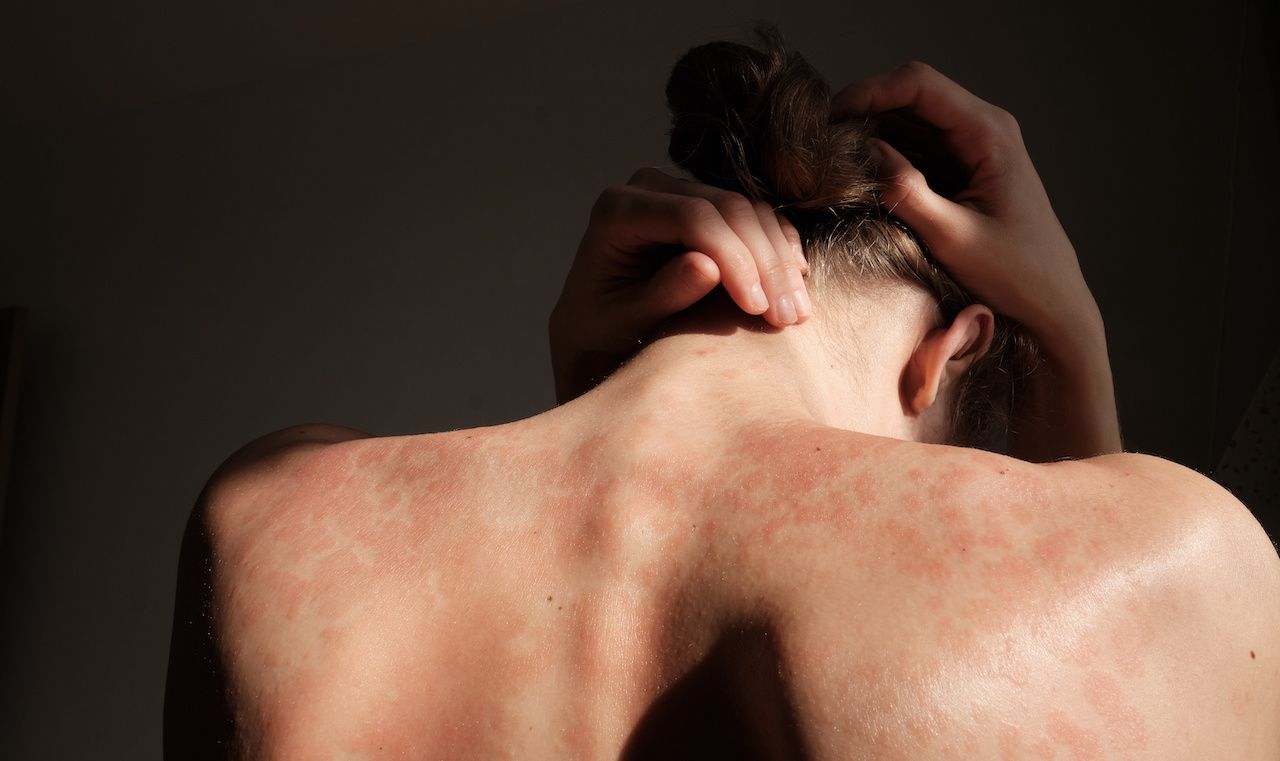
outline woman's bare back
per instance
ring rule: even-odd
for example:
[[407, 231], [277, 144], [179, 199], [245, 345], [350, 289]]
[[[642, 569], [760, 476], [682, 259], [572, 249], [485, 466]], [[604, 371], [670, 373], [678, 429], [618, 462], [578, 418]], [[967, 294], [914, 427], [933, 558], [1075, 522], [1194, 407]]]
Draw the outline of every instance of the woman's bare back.
[[1195, 473], [1153, 458], [1123, 455], [1043, 466], [979, 451], [907, 442], [800, 424], [743, 428], [727, 441], [640, 418], [603, 429], [551, 414], [505, 426], [414, 437], [352, 438], [341, 431], [306, 426], [269, 437], [229, 463], [207, 488], [199, 521], [211, 551], [212, 612], [237, 743], [249, 758], [734, 758], [1273, 759], [1280, 748], [1280, 611], [1276, 610], [1280, 563], [1247, 512]]

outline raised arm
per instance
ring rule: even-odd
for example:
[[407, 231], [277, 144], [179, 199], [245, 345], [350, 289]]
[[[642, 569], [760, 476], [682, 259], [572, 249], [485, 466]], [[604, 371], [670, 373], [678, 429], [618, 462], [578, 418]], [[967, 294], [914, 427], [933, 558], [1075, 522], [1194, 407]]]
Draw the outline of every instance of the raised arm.
[[891, 120], [904, 114], [940, 135], [946, 150], [967, 176], [960, 190], [948, 199], [931, 189], [923, 173], [888, 142], [875, 141], [881, 153], [880, 174], [887, 184], [882, 203], [920, 235], [941, 265], [967, 290], [996, 312], [1018, 321], [1038, 339], [1044, 361], [1015, 401], [1009, 436], [1010, 455], [1032, 461], [1048, 461], [1120, 452], [1122, 447], [1102, 317], [1078, 265], [1076, 254], [1056, 216], [1024, 144], [1018, 124], [1009, 113], [978, 98], [924, 63], [913, 63], [849, 86], [835, 95], [832, 109], [838, 118], [877, 118], [892, 112]]

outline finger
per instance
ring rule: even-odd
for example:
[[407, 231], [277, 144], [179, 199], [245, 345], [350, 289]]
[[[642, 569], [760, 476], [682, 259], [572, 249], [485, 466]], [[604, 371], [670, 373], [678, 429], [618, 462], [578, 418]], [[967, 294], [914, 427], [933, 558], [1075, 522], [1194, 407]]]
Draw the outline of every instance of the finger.
[[783, 235], [793, 252], [802, 275], [808, 275], [809, 267], [803, 248], [801, 237], [791, 221], [779, 212], [776, 216]]
[[698, 251], [690, 251], [673, 258], [662, 266], [645, 284], [638, 294], [633, 310], [645, 323], [654, 324], [695, 304], [713, 290], [721, 282], [720, 270], [712, 258]]
[[[660, 192], [706, 198], [715, 205], [728, 225], [747, 247], [753, 257], [769, 307], [764, 314], [766, 320], [777, 327], [794, 324], [811, 312], [811, 306], [799, 267], [790, 245], [779, 231], [772, 235], [766, 229], [766, 224], [777, 227], [774, 212], [763, 204], [754, 204], [743, 195], [709, 185], [679, 179], [652, 168], [644, 168], [634, 173], [628, 184]], [[727, 290], [731, 279], [730, 273], [724, 273]]]
[[[779, 223], [779, 216], [768, 204], [756, 203], [759, 222], [770, 243], [770, 258], [758, 264], [766, 284], [766, 291], [774, 308], [772, 317], [776, 318], [775, 325], [795, 324], [804, 321], [812, 314], [812, 306], [797, 258]], [[775, 300], [773, 293], [781, 294]]]
[[899, 152], [886, 142], [873, 138], [871, 142], [878, 161], [877, 174], [883, 182], [879, 203], [909, 226], [944, 264], [948, 252], [962, 248], [963, 241], [968, 240], [976, 222], [973, 211], [938, 195], [929, 188], [923, 174]]
[[740, 194], [720, 190], [712, 200], [728, 225], [748, 247], [754, 260], [769, 306], [763, 317], [776, 328], [795, 324], [799, 318], [796, 290], [803, 291], [804, 285], [789, 246], [779, 232], [772, 239], [766, 228], [766, 222], [776, 225], [772, 209], [762, 202], [752, 202]]
[[638, 251], [663, 244], [679, 244], [687, 250], [700, 252], [711, 258], [717, 266], [726, 291], [738, 306], [750, 314], [761, 314], [767, 310], [768, 304], [753, 253], [729, 225], [715, 204], [703, 197], [665, 193], [628, 185], [611, 187], [603, 193], [592, 210], [592, 227], [598, 227], [608, 243], [624, 255], [633, 256]]
[[832, 111], [834, 118], [846, 118], [858, 115], [874, 115], [903, 108], [923, 121], [942, 131], [948, 146], [955, 156], [972, 171], [988, 156], [992, 147], [1016, 138], [1020, 139], [1015, 122], [1008, 113], [974, 95], [927, 64], [912, 62], [899, 68], [850, 85], [833, 96]]

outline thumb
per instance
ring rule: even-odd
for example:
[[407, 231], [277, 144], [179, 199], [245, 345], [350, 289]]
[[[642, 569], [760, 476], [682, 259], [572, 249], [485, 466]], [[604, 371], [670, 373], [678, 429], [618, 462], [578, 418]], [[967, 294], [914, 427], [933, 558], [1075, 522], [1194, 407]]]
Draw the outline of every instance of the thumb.
[[664, 264], [639, 290], [634, 308], [638, 317], [645, 322], [655, 323], [691, 306], [708, 294], [720, 283], [720, 270], [714, 261], [707, 255], [697, 251], [690, 251], [673, 258]]
[[972, 211], [941, 196], [930, 189], [923, 173], [890, 144], [878, 138], [871, 138], [871, 151], [878, 164], [877, 174], [883, 185], [880, 195], [880, 204], [910, 227], [934, 253], [951, 248], [952, 244], [964, 238], [966, 229], [972, 225]]

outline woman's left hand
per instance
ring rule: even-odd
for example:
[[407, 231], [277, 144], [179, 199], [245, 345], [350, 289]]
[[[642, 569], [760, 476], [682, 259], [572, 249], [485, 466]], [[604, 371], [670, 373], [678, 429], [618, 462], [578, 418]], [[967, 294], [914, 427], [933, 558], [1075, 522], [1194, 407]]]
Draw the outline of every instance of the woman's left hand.
[[634, 354], [661, 321], [697, 303], [719, 284], [746, 313], [760, 315], [777, 328], [803, 321], [813, 310], [802, 275], [808, 272], [797, 232], [790, 222], [764, 203], [751, 201], [741, 194], [667, 175], [656, 169], [642, 168], [626, 184], [605, 188], [593, 207], [588, 226], [549, 322], [553, 367], [558, 401], [564, 403], [586, 392]]

